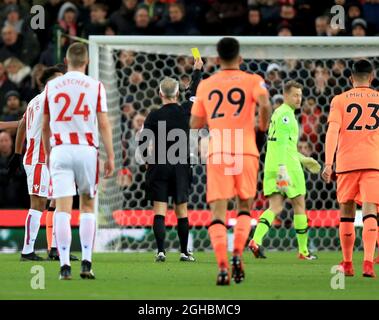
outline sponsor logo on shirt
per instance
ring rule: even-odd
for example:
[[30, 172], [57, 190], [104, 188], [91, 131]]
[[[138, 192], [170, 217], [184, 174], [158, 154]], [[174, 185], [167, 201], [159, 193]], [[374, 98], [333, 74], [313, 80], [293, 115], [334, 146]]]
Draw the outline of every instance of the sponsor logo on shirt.
[[284, 116], [282, 120], [283, 123], [285, 124], [289, 124], [290, 121], [288, 116]]

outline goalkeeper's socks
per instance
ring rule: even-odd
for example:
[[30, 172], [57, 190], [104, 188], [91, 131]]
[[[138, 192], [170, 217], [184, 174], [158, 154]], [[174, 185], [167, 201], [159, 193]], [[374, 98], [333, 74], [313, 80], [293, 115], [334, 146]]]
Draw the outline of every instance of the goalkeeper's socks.
[[70, 249], [72, 236], [71, 233], [71, 227], [70, 223], [71, 215], [65, 212], [56, 212], [54, 216], [55, 232], [57, 246], [59, 254], [60, 262], [61, 267], [65, 265], [70, 266]]
[[253, 238], [256, 244], [261, 245], [264, 237], [268, 231], [271, 226], [272, 223], [275, 218], [275, 213], [269, 209], [268, 209], [263, 212], [259, 219], [259, 222], [255, 230]]
[[246, 211], [242, 211], [238, 213], [237, 222], [234, 228], [234, 249], [233, 254], [236, 255], [241, 256], [242, 254], [251, 229], [251, 221], [250, 212]]
[[92, 251], [95, 237], [96, 229], [96, 219], [94, 213], [81, 213], [80, 218], [80, 223], [79, 232], [81, 244], [82, 254], [82, 261], [86, 260], [87, 261], [92, 262]]
[[229, 268], [227, 252], [227, 229], [224, 223], [220, 220], [214, 220], [209, 227], [208, 231], [211, 242], [213, 248], [215, 253], [218, 266], [221, 269]]
[[379, 249], [379, 216], [377, 216], [377, 224], [378, 228], [377, 239], [377, 245]]
[[188, 247], [189, 227], [189, 222], [188, 217], [184, 217], [186, 218], [178, 218], [178, 223], [177, 230], [180, 243], [181, 251], [181, 253], [187, 254]]
[[153, 229], [156, 241], [157, 247], [158, 252], [165, 252], [164, 248], [165, 236], [166, 232], [165, 223], [165, 216], [161, 215], [155, 215], [154, 218], [153, 225]]
[[339, 235], [340, 241], [343, 257], [344, 262], [352, 262], [353, 256], [354, 243], [355, 243], [356, 236], [354, 224], [355, 219], [353, 218], [347, 218], [341, 217], [340, 219], [339, 230]]
[[296, 235], [298, 243], [298, 247], [299, 253], [304, 254], [302, 255], [307, 256], [309, 255], [308, 246], [308, 220], [306, 215], [304, 214], [295, 214], [294, 217], [294, 225], [296, 233]]
[[25, 224], [25, 229], [24, 244], [22, 252], [22, 254], [28, 254], [34, 252], [34, 244], [37, 237], [40, 226], [40, 220], [43, 212], [32, 209], [29, 209]]
[[366, 261], [373, 262], [376, 246], [378, 228], [377, 224], [376, 215], [370, 214], [363, 217], [363, 233], [362, 233], [364, 252], [364, 261]]
[[46, 237], [48, 250], [50, 251], [51, 247], [52, 247], [53, 231], [53, 217], [54, 213], [49, 210], [46, 214]]

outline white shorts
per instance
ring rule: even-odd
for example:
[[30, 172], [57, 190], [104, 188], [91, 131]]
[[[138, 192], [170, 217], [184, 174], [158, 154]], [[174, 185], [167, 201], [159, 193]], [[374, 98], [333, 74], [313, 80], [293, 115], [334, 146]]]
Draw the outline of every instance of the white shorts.
[[77, 187], [79, 195], [86, 194], [93, 198], [96, 193], [99, 173], [98, 160], [98, 152], [96, 148], [90, 146], [80, 145], [60, 145], [52, 148], [50, 156], [50, 172], [52, 183], [52, 198], [54, 199], [76, 195], [76, 187]]
[[24, 165], [25, 170], [27, 177], [27, 182], [29, 195], [34, 195], [47, 198], [49, 194], [50, 176], [48, 168], [45, 164], [40, 163], [33, 165]]

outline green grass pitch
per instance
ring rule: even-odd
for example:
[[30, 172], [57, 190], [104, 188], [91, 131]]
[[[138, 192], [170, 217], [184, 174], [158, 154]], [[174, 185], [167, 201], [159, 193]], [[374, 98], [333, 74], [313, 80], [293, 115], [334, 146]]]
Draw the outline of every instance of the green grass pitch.
[[[201, 252], [196, 254], [197, 263], [178, 262], [178, 253], [168, 253], [166, 263], [154, 263], [154, 253], [119, 253], [95, 254], [93, 267], [97, 280], [83, 280], [79, 278], [80, 262], [72, 262], [73, 281], [58, 281], [59, 263], [47, 261], [38, 263], [28, 262], [19, 262], [19, 254], [0, 254], [0, 299], [190, 299], [302, 299], [379, 299], [379, 279], [363, 278], [361, 274], [361, 263], [363, 256], [361, 252], [354, 253], [356, 277], [345, 279], [345, 289], [333, 290], [331, 286], [331, 267], [340, 261], [341, 252], [320, 252], [318, 261], [302, 261], [297, 259], [295, 252], [267, 252], [268, 260], [254, 260], [247, 250], [244, 255], [246, 278], [244, 282], [238, 285], [234, 283], [225, 287], [219, 287], [215, 285], [217, 270], [213, 252]], [[32, 290], [31, 285], [32, 276], [31, 267], [37, 263], [45, 268], [45, 290]], [[376, 272], [379, 273], [379, 265], [376, 265]]]

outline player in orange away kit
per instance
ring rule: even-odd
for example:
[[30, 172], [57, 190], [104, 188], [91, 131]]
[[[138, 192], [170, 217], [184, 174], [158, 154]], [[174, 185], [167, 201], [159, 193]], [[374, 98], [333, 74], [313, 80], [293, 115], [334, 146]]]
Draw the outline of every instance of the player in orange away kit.
[[257, 178], [259, 163], [259, 154], [255, 139], [255, 115], [256, 103], [259, 103], [259, 128], [262, 132], [267, 130], [271, 111], [268, 92], [264, 81], [259, 75], [246, 73], [240, 70], [242, 59], [239, 53], [239, 42], [233, 38], [223, 38], [217, 43], [218, 59], [221, 70], [205, 80], [201, 81], [197, 90], [196, 99], [192, 107], [190, 124], [192, 128], [198, 129], [208, 125], [210, 133], [209, 149], [207, 163], [207, 201], [210, 205], [212, 213], [212, 221], [208, 229], [210, 238], [216, 257], [219, 269], [217, 280], [217, 285], [229, 285], [230, 281], [229, 266], [227, 252], [227, 229], [225, 223], [228, 199], [238, 196], [238, 213], [237, 222], [234, 229], [234, 246], [232, 262], [232, 277], [237, 284], [245, 278], [241, 257], [251, 228], [250, 208], [256, 193]]
[[377, 219], [377, 207], [379, 200], [379, 93], [369, 87], [373, 76], [373, 67], [368, 60], [359, 60], [353, 64], [351, 80], [354, 88], [333, 98], [328, 121], [329, 125], [326, 137], [326, 158], [325, 166], [322, 177], [328, 184], [331, 180], [333, 162], [336, 149], [337, 197], [340, 207], [340, 213], [341, 217], [339, 229], [339, 233], [343, 256], [341, 267], [346, 276], [354, 276], [354, 270], [352, 261], [355, 238], [354, 220], [357, 200], [362, 200], [363, 224], [363, 242], [364, 250], [363, 277], [375, 277], [374, 266], [374, 257], [378, 232]]
[[[377, 242], [378, 250], [378, 254], [375, 260], [375, 263], [378, 264], [379, 264], [379, 204], [377, 207], [377, 219], [378, 225]], [[360, 194], [357, 198], [357, 200], [355, 201], [358, 205], [362, 206], [362, 202]]]

